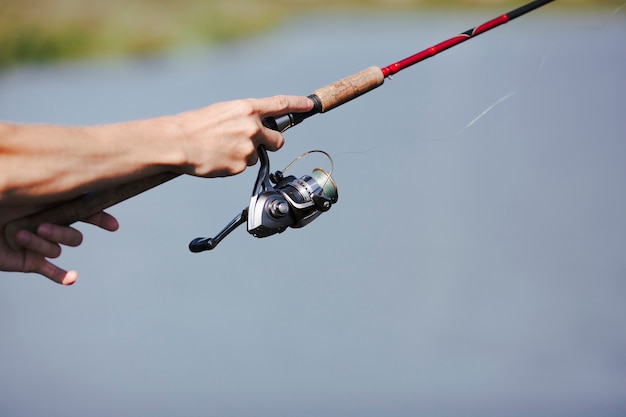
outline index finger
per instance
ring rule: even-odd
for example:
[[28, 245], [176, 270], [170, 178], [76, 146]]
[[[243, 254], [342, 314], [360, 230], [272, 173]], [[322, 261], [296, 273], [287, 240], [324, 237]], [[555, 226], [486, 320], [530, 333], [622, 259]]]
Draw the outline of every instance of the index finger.
[[279, 95], [271, 97], [259, 99], [257, 99], [255, 106], [257, 110], [263, 117], [284, 115], [290, 113], [303, 113], [312, 110], [314, 105], [313, 101], [307, 97], [303, 96], [295, 96]]

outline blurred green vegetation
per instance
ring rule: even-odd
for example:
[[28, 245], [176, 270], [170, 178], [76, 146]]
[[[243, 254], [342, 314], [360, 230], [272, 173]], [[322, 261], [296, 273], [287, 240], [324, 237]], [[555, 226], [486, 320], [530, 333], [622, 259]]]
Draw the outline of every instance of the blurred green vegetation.
[[[87, 57], [108, 54], [145, 54], [182, 44], [227, 41], [250, 35], [271, 27], [287, 17], [306, 12], [369, 9], [391, 11], [426, 8], [467, 8], [490, 7], [503, 12], [523, 4], [525, 0], [513, 1], [481, 0], [237, 0], [0, 0], [0, 68], [18, 64]], [[584, 7], [618, 7], [624, 1], [602, 0], [559, 0], [548, 7], [561, 13]]]

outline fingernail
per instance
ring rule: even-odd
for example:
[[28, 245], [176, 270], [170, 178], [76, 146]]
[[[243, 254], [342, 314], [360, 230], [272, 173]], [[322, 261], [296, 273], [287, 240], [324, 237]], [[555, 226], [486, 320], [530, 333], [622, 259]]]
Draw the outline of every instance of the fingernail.
[[44, 223], [45, 224], [41, 224], [37, 229], [37, 234], [39, 234], [41, 236], [50, 236], [52, 233], [52, 227], [50, 224]]
[[74, 284], [78, 278], [78, 273], [75, 271], [69, 271], [65, 276], [61, 284], [68, 286]]
[[28, 245], [31, 241], [32, 237], [30, 233], [26, 231], [22, 230], [21, 230], [17, 232], [15, 236], [15, 240], [19, 245], [24, 246]]

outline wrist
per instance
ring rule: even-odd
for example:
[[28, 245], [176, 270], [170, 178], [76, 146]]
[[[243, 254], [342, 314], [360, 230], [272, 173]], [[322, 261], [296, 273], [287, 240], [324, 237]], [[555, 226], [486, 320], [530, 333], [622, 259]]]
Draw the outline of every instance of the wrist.
[[176, 116], [164, 116], [155, 118], [130, 122], [128, 129], [124, 129], [127, 134], [118, 136], [121, 141], [120, 145], [134, 161], [135, 169], [150, 174], [168, 171], [181, 172], [186, 162], [184, 153], [181, 146], [182, 127]]
[[[186, 156], [183, 146], [183, 140], [185, 133], [183, 124], [178, 116], [165, 116], [149, 121], [154, 123], [152, 135], [149, 139], [152, 144], [153, 160], [152, 164], [163, 167], [167, 170], [178, 172], [183, 172], [188, 164]], [[148, 147], [151, 146], [149, 142]]]

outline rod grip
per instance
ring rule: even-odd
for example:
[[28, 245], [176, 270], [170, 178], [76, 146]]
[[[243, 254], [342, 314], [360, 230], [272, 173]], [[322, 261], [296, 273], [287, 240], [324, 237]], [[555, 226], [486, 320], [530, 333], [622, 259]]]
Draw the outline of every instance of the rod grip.
[[319, 99], [319, 104], [321, 104], [321, 113], [326, 112], [382, 85], [384, 81], [384, 77], [382, 71], [379, 67], [373, 66], [348, 76], [316, 90], [312, 94]]
[[15, 242], [15, 235], [20, 229], [35, 233], [39, 225], [46, 223], [68, 226], [76, 222], [98, 213], [105, 209], [166, 182], [180, 175], [172, 172], [165, 172], [148, 177], [102, 190], [86, 193], [72, 200], [50, 207], [26, 217], [15, 220], [7, 224], [4, 230], [6, 241], [11, 248], [18, 250], [22, 247]]

